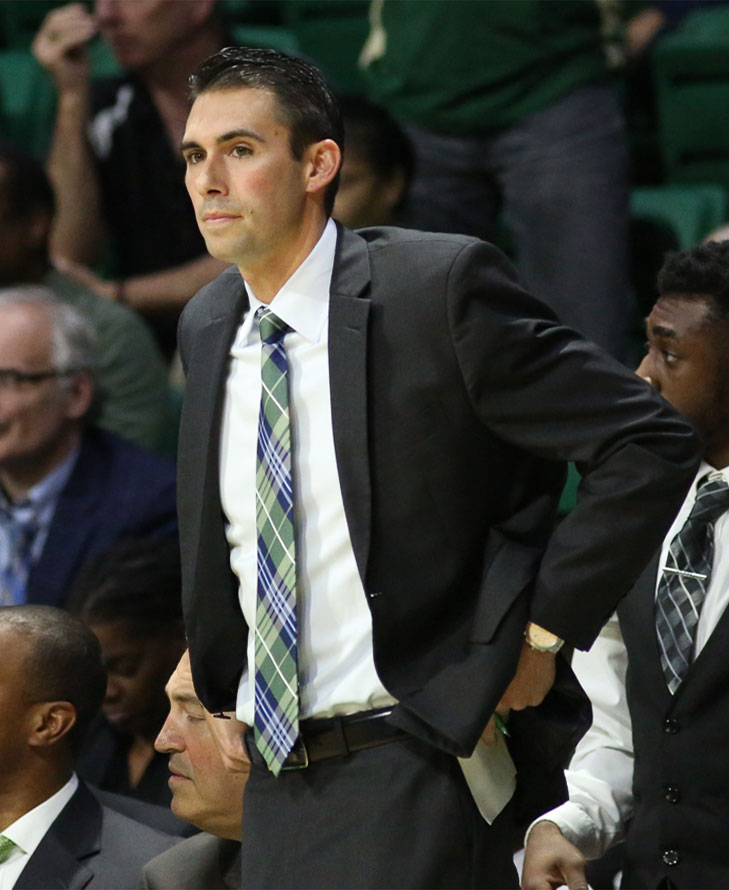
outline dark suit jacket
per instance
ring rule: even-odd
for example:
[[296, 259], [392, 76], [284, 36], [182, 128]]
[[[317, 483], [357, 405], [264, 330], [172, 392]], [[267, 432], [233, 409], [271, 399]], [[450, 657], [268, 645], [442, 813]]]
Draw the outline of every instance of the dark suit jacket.
[[241, 847], [239, 842], [218, 838], [205, 832], [185, 840], [173, 849], [159, 855], [144, 867], [140, 886], [145, 890], [207, 890], [223, 890], [240, 886], [241, 863], [240, 859]]
[[101, 805], [82, 782], [78, 789], [52, 825], [20, 875], [15, 885], [16, 890], [45, 890], [49, 888], [99, 888], [103, 890], [127, 890], [138, 886], [142, 867], [149, 859], [177, 843], [179, 839], [156, 831]]
[[61, 493], [40, 559], [33, 567], [28, 580], [27, 602], [64, 606], [75, 576], [85, 559], [108, 548], [117, 541], [127, 538], [176, 534], [175, 497], [175, 469], [173, 464], [114, 434], [90, 427], [84, 433], [78, 458], [66, 485]]
[[[587, 647], [660, 542], [695, 472], [699, 452], [693, 432], [645, 382], [558, 323], [549, 310], [520, 288], [507, 261], [494, 247], [470, 238], [390, 229], [340, 230], [331, 287], [329, 322], [329, 355], [333, 428], [340, 483], [355, 556], [372, 615], [375, 665], [384, 684], [400, 702], [391, 721], [449, 752], [468, 755], [514, 672], [529, 617], [580, 647]], [[232, 708], [245, 654], [246, 633], [231, 569], [219, 493], [219, 436], [230, 345], [248, 303], [238, 269], [230, 268], [189, 302], [181, 322], [179, 342], [187, 377], [178, 467], [184, 606], [195, 685], [204, 704], [213, 711]], [[550, 539], [566, 459], [578, 461], [586, 474], [581, 501]]]

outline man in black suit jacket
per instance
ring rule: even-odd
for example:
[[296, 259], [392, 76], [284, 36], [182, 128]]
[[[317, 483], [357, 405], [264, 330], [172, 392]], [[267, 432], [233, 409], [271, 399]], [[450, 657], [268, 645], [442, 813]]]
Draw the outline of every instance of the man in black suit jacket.
[[[474, 239], [382, 229], [351, 233], [328, 222], [340, 163], [341, 131], [334, 102], [315, 68], [272, 52], [233, 48], [211, 57], [196, 74], [185, 139], [186, 181], [210, 253], [236, 264], [194, 298], [183, 315], [179, 342], [187, 377], [179, 466], [183, 596], [195, 687], [205, 706], [260, 725], [245, 738], [252, 762], [243, 832], [243, 881], [249, 886], [512, 886], [509, 807], [488, 827], [474, 804], [454, 756], [469, 757], [482, 734], [493, 742], [492, 713], [539, 703], [552, 682], [560, 639], [585, 648], [649, 558], [693, 473], [697, 457], [693, 433], [644, 383], [567, 329], [520, 287], [499, 251]], [[276, 778], [266, 767], [256, 740], [269, 729], [252, 687], [256, 605], [255, 432], [260, 332], [255, 308], [268, 305], [290, 328], [283, 341], [290, 372], [299, 628], [299, 740]], [[579, 461], [587, 474], [581, 504], [550, 539], [565, 459]]]
[[0, 610], [0, 649], [3, 658], [0, 673], [0, 700], [3, 718], [0, 724], [0, 759], [4, 776], [0, 785], [0, 835], [3, 839], [0, 871], [4, 886], [27, 890], [52, 887], [124, 889], [137, 885], [143, 863], [179, 840], [126, 817], [102, 804], [74, 774], [73, 762], [87, 725], [100, 705], [107, 682], [97, 639], [79, 620], [58, 609], [46, 606], [16, 606]]
[[[128, 537], [176, 536], [175, 468], [169, 462], [127, 440], [93, 425], [94, 371], [98, 357], [96, 334], [90, 322], [73, 307], [59, 303], [47, 288], [25, 285], [1, 291], [0, 303], [0, 604], [32, 602], [64, 606], [74, 579], [85, 559]], [[26, 530], [26, 538], [16, 536], [16, 529]]]
[[623, 887], [725, 887], [729, 885], [729, 851], [725, 841], [729, 807], [729, 773], [723, 753], [729, 744], [729, 610], [728, 504], [712, 524], [713, 562], [704, 600], [697, 603], [698, 617], [692, 654], [681, 682], [671, 693], [664, 673], [656, 623], [657, 591], [671, 542], [687, 520], [702, 478], [729, 483], [729, 398], [725, 383], [729, 370], [729, 242], [711, 243], [669, 256], [658, 277], [659, 298], [646, 322], [648, 351], [638, 369], [674, 406], [691, 419], [705, 440], [704, 460], [660, 552], [656, 553], [589, 653], [580, 655], [575, 668], [594, 700], [595, 724], [583, 741], [570, 770], [570, 802], [546, 815], [530, 832], [524, 874], [526, 887], [579, 886], [585, 881], [585, 856], [594, 859], [624, 836]]

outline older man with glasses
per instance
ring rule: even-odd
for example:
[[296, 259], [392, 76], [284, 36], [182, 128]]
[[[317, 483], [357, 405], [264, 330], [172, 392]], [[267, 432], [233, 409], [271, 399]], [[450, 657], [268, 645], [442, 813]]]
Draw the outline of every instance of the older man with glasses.
[[94, 369], [97, 363], [95, 330], [74, 308], [57, 302], [50, 291], [42, 287], [26, 286], [0, 291], [0, 605], [30, 602], [63, 605], [75, 575], [85, 558], [122, 538], [159, 534], [176, 534], [174, 466], [122, 438], [96, 428], [92, 422], [95, 405]]

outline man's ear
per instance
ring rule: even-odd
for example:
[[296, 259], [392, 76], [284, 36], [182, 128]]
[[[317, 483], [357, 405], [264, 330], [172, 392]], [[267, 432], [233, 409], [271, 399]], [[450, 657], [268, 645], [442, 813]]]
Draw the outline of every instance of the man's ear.
[[77, 716], [74, 706], [68, 701], [52, 701], [33, 704], [29, 720], [29, 730], [28, 743], [30, 747], [39, 748], [44, 748], [52, 746], [66, 736], [76, 723]]
[[342, 157], [340, 148], [334, 140], [326, 139], [310, 145], [307, 150], [310, 162], [307, 171], [306, 191], [310, 193], [323, 191], [336, 176], [341, 166]]
[[75, 374], [70, 386], [66, 414], [69, 419], [78, 420], [84, 417], [90, 409], [92, 403], [94, 392], [94, 383], [91, 374], [85, 371], [80, 371]]

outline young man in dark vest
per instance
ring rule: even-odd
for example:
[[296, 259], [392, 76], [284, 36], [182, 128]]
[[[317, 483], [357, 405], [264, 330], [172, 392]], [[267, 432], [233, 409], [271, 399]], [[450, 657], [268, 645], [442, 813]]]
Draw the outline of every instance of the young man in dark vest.
[[711, 243], [669, 256], [658, 277], [659, 298], [647, 320], [648, 351], [637, 372], [695, 424], [704, 441], [704, 461], [662, 547], [587, 654], [577, 652], [573, 665], [593, 701], [594, 725], [579, 746], [567, 775], [571, 801], [545, 815], [530, 831], [524, 868], [523, 887], [585, 886], [585, 858], [595, 858], [624, 836], [627, 844], [622, 887], [725, 887], [729, 885], [729, 849], [725, 841], [729, 807], [729, 772], [724, 754], [729, 742], [729, 664], [725, 656], [729, 642], [729, 501], [729, 393], [726, 382], [729, 371], [729, 243]]

